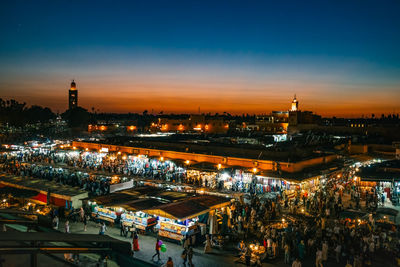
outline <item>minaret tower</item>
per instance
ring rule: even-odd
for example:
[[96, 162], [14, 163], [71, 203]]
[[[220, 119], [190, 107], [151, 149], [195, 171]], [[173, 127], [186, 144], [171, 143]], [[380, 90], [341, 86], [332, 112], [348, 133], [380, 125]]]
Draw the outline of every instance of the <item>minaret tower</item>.
[[296, 100], [296, 95], [295, 93], [294, 98], [291, 104], [291, 110], [289, 111], [298, 111], [298, 105], [299, 103], [297, 99]]
[[72, 109], [77, 107], [78, 105], [78, 92], [76, 88], [76, 84], [73, 79], [72, 83], [71, 81], [71, 86], [69, 90], [69, 109]]

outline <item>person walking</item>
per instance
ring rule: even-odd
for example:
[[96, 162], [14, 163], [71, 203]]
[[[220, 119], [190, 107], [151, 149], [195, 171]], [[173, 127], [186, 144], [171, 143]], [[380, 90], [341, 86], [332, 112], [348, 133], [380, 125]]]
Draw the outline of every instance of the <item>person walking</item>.
[[187, 250], [185, 247], [181, 255], [181, 257], [183, 261], [183, 266], [186, 266], [187, 258]]
[[133, 249], [134, 251], [138, 251], [140, 250], [138, 240], [138, 236], [137, 232], [134, 232], [133, 239]]
[[192, 259], [193, 257], [193, 251], [192, 246], [190, 246], [187, 253], [188, 257], [188, 262], [190, 267], [194, 266], [193, 265]]
[[107, 230], [107, 228], [105, 224], [105, 222], [102, 222], [100, 226], [99, 233], [99, 235], [104, 235], [106, 230]]
[[322, 245], [322, 259], [324, 262], [327, 261], [328, 257], [328, 245], [327, 241], [324, 241]]
[[152, 257], [152, 259], [153, 261], [155, 256], [159, 257], [158, 258], [158, 261], [160, 261], [160, 252], [161, 242], [157, 237], [157, 240], [155, 246], [155, 253]]
[[322, 260], [322, 250], [319, 249], [321, 248], [318, 248], [316, 254], [316, 267], [323, 267]]
[[87, 230], [87, 217], [85, 214], [83, 218], [84, 232], [88, 231]]
[[[69, 221], [67, 220], [64, 227], [65, 227], [65, 233], [70, 233], [70, 228]], [[64, 257], [67, 261], [71, 261], [72, 259], [72, 254], [70, 253], [64, 253]]]
[[122, 220], [120, 222], [120, 236], [125, 236], [126, 237], [125, 231], [125, 227]]
[[70, 228], [68, 219], [65, 224], [65, 233], [70, 233]]
[[297, 257], [294, 262], [293, 260], [292, 267], [302, 267], [302, 265], [299, 259]]
[[336, 257], [336, 262], [339, 263], [340, 261], [340, 257], [342, 248], [340, 244], [341, 243], [338, 243], [335, 249]]
[[298, 245], [298, 254], [300, 259], [302, 260], [304, 259], [305, 249], [304, 241], [302, 239], [301, 241]]
[[83, 222], [85, 215], [84, 209], [81, 207], [79, 212], [80, 216], [81, 222]]
[[286, 264], [290, 264], [290, 247], [288, 243], [287, 242], [284, 248], [284, 261]]
[[55, 215], [53, 219], [53, 229], [58, 230], [59, 223], [59, 219], [57, 215]]
[[209, 236], [207, 233], [206, 238], [204, 250], [204, 253], [210, 253], [212, 250], [211, 241]]
[[251, 264], [251, 251], [249, 247], [248, 247], [245, 253], [245, 260], [246, 266], [250, 266]]
[[173, 267], [174, 265], [171, 257], [169, 257], [167, 263], [166, 261], [165, 267]]

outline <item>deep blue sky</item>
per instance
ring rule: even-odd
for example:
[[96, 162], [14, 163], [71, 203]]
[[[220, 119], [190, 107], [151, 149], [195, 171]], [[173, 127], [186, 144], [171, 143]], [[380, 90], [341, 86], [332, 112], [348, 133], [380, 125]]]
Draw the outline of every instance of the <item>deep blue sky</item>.
[[93, 106], [105, 111], [141, 111], [145, 108], [168, 111], [195, 112], [200, 105], [204, 111], [250, 112], [264, 113], [274, 109], [287, 109], [293, 93], [297, 93], [303, 107], [324, 114], [340, 114], [352, 116], [370, 112], [399, 112], [400, 83], [400, 1], [198, 1], [2, 1], [0, 11], [0, 91], [2, 97], [12, 97], [34, 104], [47, 105], [62, 112], [65, 108], [68, 84], [72, 78], [76, 78], [80, 92], [80, 104], [87, 108]]

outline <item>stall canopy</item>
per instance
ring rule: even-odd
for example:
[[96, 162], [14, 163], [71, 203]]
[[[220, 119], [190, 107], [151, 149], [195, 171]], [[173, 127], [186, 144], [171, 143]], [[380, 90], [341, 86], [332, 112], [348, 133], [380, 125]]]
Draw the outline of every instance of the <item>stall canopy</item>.
[[183, 221], [184, 220], [196, 217], [203, 214], [208, 212], [209, 208], [206, 207], [193, 200], [187, 200], [178, 202], [162, 205], [151, 209], [143, 210], [145, 212], [152, 215], [159, 216], [170, 219], [179, 220]]
[[0, 183], [12, 187], [23, 189], [35, 190], [35, 191], [44, 193], [51, 192], [52, 196], [56, 195], [60, 198], [68, 200], [72, 198], [78, 197], [82, 198], [86, 197], [88, 193], [82, 189], [76, 187], [72, 187], [67, 185], [62, 185], [54, 181], [50, 181], [42, 179], [22, 177], [18, 176], [4, 175], [1, 178]]
[[111, 207], [111, 206], [115, 207], [116, 206], [120, 207], [124, 204], [130, 203], [135, 201], [139, 199], [149, 198], [153, 198], [159, 201], [158, 205], [176, 201], [186, 198], [190, 195], [183, 192], [177, 192], [169, 191], [165, 192], [163, 189], [151, 187], [138, 187], [140, 188], [129, 189], [113, 193], [107, 195], [90, 198], [85, 199], [95, 202], [97, 204]]
[[377, 214], [381, 214], [388, 215], [396, 217], [399, 212], [398, 210], [391, 208], [383, 207], [379, 207], [381, 208], [378, 208], [376, 212]]
[[165, 191], [167, 192], [162, 192], [158, 194], [153, 196], [162, 200], [165, 200], [169, 202], [174, 202], [185, 199], [186, 198], [192, 195], [188, 194], [190, 193], [171, 191]]
[[213, 196], [200, 196], [178, 202], [163, 205], [145, 210], [143, 211], [149, 214], [182, 221], [188, 219], [193, 218], [206, 213], [213, 209], [214, 209], [229, 205], [230, 199]]
[[13, 197], [18, 198], [31, 198], [38, 195], [39, 193], [39, 192], [32, 190], [18, 188], [7, 186], [0, 188], [0, 195], [7, 195], [11, 194]]
[[141, 211], [162, 205], [166, 204], [166, 202], [161, 201], [157, 199], [151, 198], [147, 199], [141, 199], [137, 200], [127, 203], [125, 203], [119, 206], [120, 207], [125, 209], [125, 210], [134, 212]]
[[362, 181], [374, 181], [376, 182], [385, 181], [389, 182], [400, 181], [400, 160], [393, 160], [389, 161], [385, 161], [380, 163], [373, 164], [369, 166], [360, 168], [360, 170], [356, 175], [360, 177]]
[[113, 206], [118, 204], [130, 202], [138, 199], [138, 197], [134, 195], [119, 192], [117, 193], [112, 193], [107, 195], [99, 196], [89, 199], [94, 202], [95, 202], [100, 205], [105, 205], [110, 206], [108, 205], [113, 205]]
[[340, 218], [346, 218], [354, 220], [355, 219], [360, 219], [366, 216], [367, 214], [368, 213], [356, 210], [348, 209], [343, 211], [339, 213]]
[[199, 203], [204, 206], [208, 207], [211, 210], [221, 208], [229, 205], [230, 203], [230, 198], [219, 197], [217, 196], [206, 195], [204, 196], [198, 196], [191, 199]]
[[127, 191], [135, 192], [139, 195], [144, 196], [155, 196], [160, 193], [164, 191], [164, 190], [160, 188], [148, 187], [140, 187], [130, 190], [120, 191], [125, 193]]

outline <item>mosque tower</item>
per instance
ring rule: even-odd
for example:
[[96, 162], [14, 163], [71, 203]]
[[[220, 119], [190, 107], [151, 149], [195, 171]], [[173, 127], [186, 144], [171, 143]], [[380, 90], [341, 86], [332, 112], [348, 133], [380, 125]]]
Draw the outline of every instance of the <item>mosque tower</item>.
[[299, 103], [297, 99], [296, 100], [296, 95], [295, 93], [294, 98], [291, 104], [291, 110], [289, 111], [298, 111], [298, 105]]
[[78, 105], [78, 92], [76, 88], [76, 84], [73, 79], [72, 83], [71, 81], [71, 86], [69, 90], [69, 109], [73, 109], [77, 107]]

